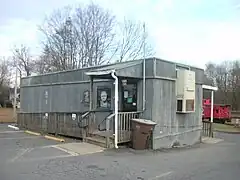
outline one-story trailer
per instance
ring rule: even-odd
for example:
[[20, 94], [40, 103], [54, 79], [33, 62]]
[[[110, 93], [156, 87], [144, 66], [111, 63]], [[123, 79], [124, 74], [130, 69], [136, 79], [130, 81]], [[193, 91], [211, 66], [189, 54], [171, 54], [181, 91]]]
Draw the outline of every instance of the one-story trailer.
[[107, 147], [113, 147], [117, 148], [119, 144], [126, 143], [131, 141], [131, 127], [130, 122], [132, 118], [142, 118], [154, 121], [156, 125], [151, 136], [150, 148], [155, 149], [171, 147], [175, 144], [182, 145], [191, 145], [201, 141], [202, 121], [202, 99], [204, 70], [199, 68], [154, 58], [149, 58], [144, 60], [137, 60], [112, 64], [46, 74], [35, 76], [21, 78], [21, 107], [18, 116], [18, 123], [20, 127], [29, 129], [39, 131], [83, 138], [83, 140]]

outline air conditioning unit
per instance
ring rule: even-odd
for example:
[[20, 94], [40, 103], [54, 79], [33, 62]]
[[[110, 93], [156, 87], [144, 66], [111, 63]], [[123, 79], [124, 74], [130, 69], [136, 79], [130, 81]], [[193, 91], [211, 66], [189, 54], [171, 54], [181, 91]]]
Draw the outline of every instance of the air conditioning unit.
[[188, 113], [195, 112], [195, 72], [193, 71], [182, 69], [178, 69], [180, 70], [177, 70], [176, 93], [177, 101], [177, 112], [182, 113]]

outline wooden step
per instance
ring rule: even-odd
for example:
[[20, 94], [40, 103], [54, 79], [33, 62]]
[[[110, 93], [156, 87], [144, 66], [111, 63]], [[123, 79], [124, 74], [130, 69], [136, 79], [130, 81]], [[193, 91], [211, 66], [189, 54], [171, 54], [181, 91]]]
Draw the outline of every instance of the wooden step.
[[109, 131], [111, 130], [107, 131], [95, 131], [91, 133], [90, 134], [103, 137], [107, 137], [114, 138], [113, 133], [113, 131]]
[[102, 147], [109, 148], [113, 148], [114, 146], [114, 139], [113, 135], [111, 131], [94, 131], [96, 132], [89, 133], [85, 139], [85, 141], [93, 144], [98, 145]]
[[85, 142], [96, 145], [102, 147], [106, 148], [106, 141], [101, 139], [99, 139], [95, 137], [86, 137], [85, 140]]

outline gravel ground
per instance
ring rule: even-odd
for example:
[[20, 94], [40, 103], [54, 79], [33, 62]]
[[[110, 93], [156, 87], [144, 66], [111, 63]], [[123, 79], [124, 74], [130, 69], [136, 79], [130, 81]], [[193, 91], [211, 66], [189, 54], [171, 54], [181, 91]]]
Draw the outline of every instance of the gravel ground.
[[203, 144], [190, 148], [159, 151], [137, 151], [126, 149], [110, 150], [99, 153], [76, 156], [72, 156], [65, 152], [51, 147], [57, 143], [38, 137], [23, 134], [22, 132], [12, 133], [10, 128], [2, 127], [5, 125], [0, 125], [0, 174], [1, 180], [76, 180], [162, 180], [205, 180], [209, 179], [214, 180], [239, 180], [240, 174], [240, 135], [215, 133], [216, 136], [224, 139], [223, 142], [216, 144]]

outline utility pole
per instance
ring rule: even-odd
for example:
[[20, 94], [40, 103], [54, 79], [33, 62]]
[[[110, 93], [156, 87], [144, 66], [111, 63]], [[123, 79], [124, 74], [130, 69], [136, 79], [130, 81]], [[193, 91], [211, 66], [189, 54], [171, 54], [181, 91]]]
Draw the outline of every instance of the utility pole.
[[15, 78], [14, 93], [14, 100], [13, 107], [14, 105], [13, 109], [13, 111], [14, 109], [13, 114], [14, 119], [16, 117], [16, 113], [17, 99], [17, 84], [18, 70], [17, 65], [16, 67]]
[[145, 58], [146, 51], [145, 53], [146, 49], [146, 46], [145, 48], [146, 44], [145, 42], [146, 40], [146, 30], [145, 23], [144, 21], [143, 28], [143, 103], [142, 101], [143, 105], [143, 111], [145, 111], [146, 97], [146, 66], [145, 68], [146, 64], [145, 60], [146, 56]]

